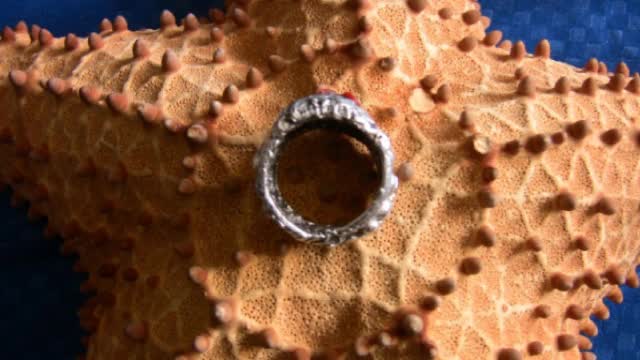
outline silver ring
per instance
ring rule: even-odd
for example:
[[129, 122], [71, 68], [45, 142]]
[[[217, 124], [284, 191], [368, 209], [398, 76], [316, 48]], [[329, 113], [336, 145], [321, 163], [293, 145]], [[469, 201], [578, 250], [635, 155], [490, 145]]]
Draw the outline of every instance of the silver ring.
[[[279, 226], [290, 233], [298, 240], [309, 243], [331, 246], [338, 245], [377, 229], [391, 209], [398, 186], [398, 180], [393, 171], [394, 156], [389, 138], [375, 123], [371, 117], [355, 102], [341, 95], [330, 93], [324, 93], [301, 98], [290, 105], [281, 113], [275, 123], [269, 136], [255, 155], [253, 164], [257, 173], [256, 188], [258, 195], [262, 200], [265, 211]], [[280, 153], [286, 143], [294, 137], [315, 129], [327, 129], [339, 131], [355, 138], [367, 146], [376, 163], [381, 179], [379, 188], [369, 208], [346, 225], [337, 226], [316, 224], [304, 218], [295, 212], [283, 197], [278, 186], [277, 177], [277, 165]]]

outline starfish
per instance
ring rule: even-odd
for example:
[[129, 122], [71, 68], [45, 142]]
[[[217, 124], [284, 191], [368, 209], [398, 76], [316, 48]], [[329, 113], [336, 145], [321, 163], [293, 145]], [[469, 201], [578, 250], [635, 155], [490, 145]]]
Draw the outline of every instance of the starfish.
[[[203, 19], [190, 14], [178, 24], [172, 12], [162, 12], [160, 30], [130, 31], [125, 17], [102, 21], [99, 34], [56, 38], [47, 30], [21, 22], [14, 28], [4, 27], [0, 44], [0, 181], [12, 187], [16, 201], [30, 201], [30, 217], [47, 217], [46, 234], [63, 236], [63, 251], [80, 255], [75, 269], [89, 273], [81, 289], [94, 294], [79, 312], [81, 324], [89, 333], [87, 359], [308, 359], [312, 358], [445, 359], [594, 359], [587, 336], [598, 332], [589, 316], [609, 317], [603, 298], [622, 301], [621, 284], [638, 287], [640, 175], [640, 76], [621, 63], [612, 74], [594, 58], [581, 69], [551, 59], [550, 42], [542, 40], [529, 55], [524, 43], [501, 42], [500, 31], [485, 32], [491, 20], [481, 15], [479, 3], [469, 0], [235, 0]], [[252, 159], [281, 111], [294, 100], [327, 89], [355, 99], [391, 138], [400, 184], [393, 209], [378, 230], [334, 249], [296, 242], [264, 213], [254, 188]], [[306, 217], [325, 223], [347, 222], [365, 209], [377, 182], [376, 170], [366, 150], [353, 138], [313, 131], [291, 142], [280, 163], [280, 187], [291, 205]]]

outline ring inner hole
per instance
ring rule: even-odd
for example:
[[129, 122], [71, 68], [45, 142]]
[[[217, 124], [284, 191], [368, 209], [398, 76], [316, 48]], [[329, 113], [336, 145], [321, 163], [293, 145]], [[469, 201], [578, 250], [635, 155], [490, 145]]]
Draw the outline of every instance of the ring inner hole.
[[279, 156], [277, 172], [277, 182], [283, 197], [296, 212], [307, 220], [318, 224], [339, 226], [347, 224], [356, 218], [366, 210], [374, 199], [381, 182], [376, 159], [365, 144], [353, 137], [333, 128], [307, 130], [292, 135], [287, 141]]

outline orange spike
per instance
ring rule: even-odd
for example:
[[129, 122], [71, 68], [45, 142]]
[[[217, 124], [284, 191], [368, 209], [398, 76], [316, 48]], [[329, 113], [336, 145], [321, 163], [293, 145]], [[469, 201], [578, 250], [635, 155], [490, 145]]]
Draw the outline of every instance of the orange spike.
[[518, 95], [529, 97], [534, 97], [536, 93], [536, 87], [534, 81], [529, 76], [525, 76], [525, 77], [521, 79], [518, 85], [517, 92]]
[[569, 79], [564, 76], [559, 79], [558, 80], [555, 85], [554, 90], [559, 94], [565, 95], [569, 93], [571, 89], [571, 85]]
[[587, 72], [596, 72], [598, 71], [599, 63], [596, 58], [590, 58], [587, 62], [584, 67], [584, 70]]
[[213, 27], [210, 32], [210, 36], [212, 41], [216, 43], [217, 43], [223, 40], [224, 36], [224, 31], [217, 27]]
[[283, 58], [277, 55], [271, 55], [268, 60], [268, 65], [271, 71], [275, 73], [279, 73], [285, 70], [287, 64]]
[[223, 100], [228, 103], [237, 103], [239, 100], [239, 93], [238, 88], [234, 85], [228, 85], [225, 89], [223, 93]]
[[28, 76], [26, 72], [19, 70], [12, 70], [9, 74], [9, 79], [13, 86], [17, 88], [22, 88], [27, 84]]
[[458, 48], [463, 52], [469, 52], [473, 50], [474, 50], [477, 45], [477, 41], [474, 37], [470, 36], [467, 36], [458, 43]]
[[539, 57], [546, 58], [550, 58], [551, 54], [551, 47], [549, 41], [546, 39], [544, 39], [540, 41], [536, 47], [535, 51], [535, 55]]
[[52, 34], [46, 29], [42, 29], [39, 34], [39, 41], [42, 47], [47, 47], [51, 45], [54, 41], [54, 38]]
[[149, 44], [148, 46], [147, 42], [141, 39], [139, 39], [134, 42], [133, 49], [132, 48], [134, 58], [141, 59], [147, 57], [150, 53]]
[[583, 83], [580, 89], [580, 91], [586, 95], [591, 96], [595, 96], [597, 92], [598, 86], [596, 81], [594, 78], [588, 77]]
[[487, 46], [494, 46], [499, 43], [502, 38], [503, 35], [501, 31], [492, 31], [487, 34], [483, 40], [483, 43]]
[[150, 124], [154, 124], [158, 123], [162, 121], [162, 114], [161, 110], [158, 106], [150, 104], [144, 104], [138, 108], [138, 114], [146, 123]]
[[497, 46], [500, 48], [504, 50], [509, 52], [511, 51], [513, 46], [512, 47], [512, 42], [509, 40], [504, 40]]
[[257, 69], [253, 67], [251, 68], [250, 68], [246, 76], [246, 83], [248, 88], [256, 88], [260, 86], [262, 84], [263, 80], [263, 76], [261, 72]]
[[68, 51], [72, 51], [78, 48], [80, 44], [78, 38], [75, 34], [71, 33], [65, 37], [65, 49]]
[[607, 75], [608, 73], [608, 69], [606, 64], [602, 62], [600, 62], [598, 66], [598, 73], [603, 75]]
[[622, 62], [621, 62], [617, 65], [616, 70], [616, 74], [621, 74], [627, 77], [630, 75], [630, 71], [626, 63]]
[[129, 101], [125, 95], [120, 93], [112, 93], [107, 96], [106, 101], [109, 107], [114, 111], [120, 113], [125, 113], [127, 110], [129, 105]]
[[210, 105], [209, 111], [209, 115], [215, 118], [220, 116], [222, 114], [223, 110], [223, 106], [221, 102], [217, 101], [212, 101]]
[[57, 96], [63, 96], [70, 88], [70, 86], [68, 82], [64, 80], [57, 78], [51, 78], [47, 83], [47, 89]]
[[237, 26], [242, 27], [247, 27], [251, 24], [251, 20], [249, 16], [245, 11], [241, 9], [236, 7], [237, 8], [234, 8], [231, 15], [232, 19]]
[[326, 38], [323, 44], [323, 48], [326, 53], [331, 54], [335, 53], [340, 47], [340, 45], [334, 40], [330, 38]]
[[214, 51], [213, 58], [213, 62], [216, 63], [223, 63], [226, 59], [226, 53], [223, 48], [218, 48]]
[[619, 92], [622, 92], [627, 84], [627, 77], [620, 73], [616, 73], [618, 74], [613, 75], [609, 81], [609, 85], [608, 83], [607, 86], [611, 91]]
[[302, 44], [300, 48], [300, 54], [304, 60], [308, 63], [312, 63], [316, 56], [315, 50], [308, 44]]
[[518, 41], [512, 48], [510, 54], [511, 58], [518, 61], [523, 60], [527, 53], [525, 45], [523, 41]]
[[453, 15], [453, 11], [452, 9], [448, 7], [444, 7], [438, 11], [438, 15], [441, 19], [446, 20], [451, 19], [451, 18]]
[[199, 29], [200, 24], [198, 20], [195, 16], [194, 14], [190, 13], [185, 18], [183, 22], [183, 24], [185, 32], [191, 32], [196, 30]]
[[79, 94], [81, 98], [86, 104], [90, 105], [94, 105], [98, 104], [100, 99], [102, 95], [100, 90], [98, 88], [91, 86], [85, 86], [80, 88], [79, 93]]
[[438, 89], [434, 97], [434, 101], [441, 103], [448, 103], [452, 95], [451, 87], [447, 84], [442, 84]]
[[35, 24], [34, 23], [31, 27], [30, 32], [30, 38], [32, 42], [34, 42], [38, 40], [41, 29], [41, 27]]
[[164, 10], [161, 15], [160, 18], [160, 26], [162, 30], [165, 30], [172, 27], [176, 25], [176, 19], [174, 14], [168, 10]]
[[634, 77], [629, 83], [626, 88], [626, 90], [634, 94], [639, 95], [640, 95], [640, 77], [636, 76], [634, 76]]
[[206, 127], [202, 124], [200, 122], [189, 127], [187, 131], [187, 137], [191, 140], [196, 143], [202, 144], [207, 142], [208, 138], [208, 131]]
[[473, 9], [466, 12], [462, 14], [462, 18], [464, 22], [468, 25], [472, 25], [480, 21], [481, 17], [481, 13], [477, 10]]
[[631, 270], [628, 275], [626, 281], [626, 285], [631, 288], [636, 288], [640, 287], [640, 280], [636, 271], [632, 270]]
[[425, 0], [407, 0], [407, 4], [408, 6], [413, 12], [418, 13], [422, 12], [426, 7], [427, 5], [427, 1]]
[[113, 24], [113, 30], [116, 32], [122, 32], [128, 30], [128, 25], [127, 21], [123, 16], [119, 15], [114, 19]]
[[96, 50], [101, 49], [104, 45], [104, 41], [100, 35], [95, 33], [91, 33], [88, 38], [88, 44], [90, 49], [92, 50]]
[[202, 334], [204, 335], [199, 335], [195, 338], [194, 343], [194, 350], [200, 353], [204, 353], [208, 351], [212, 345], [211, 340], [211, 336], [207, 334]]
[[18, 22], [15, 27], [15, 32], [23, 33], [27, 33], [29, 29], [27, 23], [23, 20], [22, 20]]
[[101, 21], [99, 28], [100, 33], [113, 31], [113, 26], [112, 22], [108, 19], [107, 20], [106, 18]]
[[163, 56], [162, 59], [162, 70], [167, 73], [171, 73], [176, 71], [179, 70], [180, 66], [181, 66], [180, 61], [175, 53], [171, 50], [167, 50]]
[[426, 75], [425, 77], [420, 80], [420, 85], [424, 91], [428, 92], [436, 86], [438, 81], [437, 77], [434, 75]]
[[619, 286], [616, 286], [611, 288], [607, 295], [607, 298], [617, 304], [621, 304], [623, 301], [624, 297], [622, 291]]
[[15, 31], [8, 26], [3, 27], [2, 36], [2, 42], [7, 43], [11, 43], [15, 42], [16, 38]]

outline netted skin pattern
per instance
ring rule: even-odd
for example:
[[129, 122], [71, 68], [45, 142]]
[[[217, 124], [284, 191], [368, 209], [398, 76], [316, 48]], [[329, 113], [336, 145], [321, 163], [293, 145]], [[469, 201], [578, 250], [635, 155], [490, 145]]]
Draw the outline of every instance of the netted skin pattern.
[[[594, 58], [580, 69], [552, 60], [549, 43], [543, 39], [530, 55], [523, 43], [501, 42], [500, 32], [484, 33], [489, 21], [474, 1], [375, 0], [233, 0], [203, 20], [189, 14], [179, 25], [171, 12], [163, 13], [159, 30], [130, 31], [124, 18], [103, 21], [98, 32], [85, 39], [72, 34], [56, 39], [45, 29], [23, 23], [3, 30], [0, 46], [0, 180], [14, 189], [14, 202], [30, 201], [30, 217], [48, 217], [47, 235], [60, 234], [65, 240], [61, 251], [80, 254], [76, 269], [90, 274], [82, 289], [94, 295], [79, 312], [81, 323], [89, 332], [86, 359], [426, 359], [594, 359], [588, 337], [598, 331], [588, 315], [609, 316], [603, 297], [622, 302], [621, 284], [638, 287], [640, 168], [640, 77], [621, 64], [612, 73]], [[391, 139], [400, 183], [393, 210], [378, 231], [332, 249], [296, 243], [264, 214], [255, 191], [252, 158], [280, 112], [294, 100], [321, 91], [333, 91], [356, 99]], [[328, 223], [347, 221], [367, 206], [366, 190], [375, 190], [377, 178], [369, 157], [349, 138], [315, 134], [299, 144], [282, 160], [283, 192], [301, 213]]]

